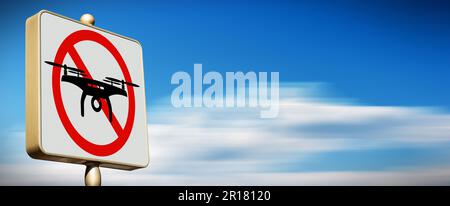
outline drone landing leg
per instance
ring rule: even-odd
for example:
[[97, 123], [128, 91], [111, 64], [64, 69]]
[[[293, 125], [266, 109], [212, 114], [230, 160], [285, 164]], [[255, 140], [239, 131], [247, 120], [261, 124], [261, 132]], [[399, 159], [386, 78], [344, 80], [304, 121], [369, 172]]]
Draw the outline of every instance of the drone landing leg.
[[84, 117], [84, 104], [86, 96], [87, 95], [83, 92], [82, 96], [81, 97], [81, 103], [80, 101], [81, 107], [81, 116]]
[[109, 98], [106, 98], [107, 106], [108, 104], [109, 116], [109, 121], [112, 122], [112, 113], [113, 115], [112, 110], [112, 106]]

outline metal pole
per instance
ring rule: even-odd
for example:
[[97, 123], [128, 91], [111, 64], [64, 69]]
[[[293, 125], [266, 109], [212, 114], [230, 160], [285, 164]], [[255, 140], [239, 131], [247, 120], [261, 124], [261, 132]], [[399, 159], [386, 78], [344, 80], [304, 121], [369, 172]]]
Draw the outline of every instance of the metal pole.
[[101, 175], [99, 165], [98, 163], [96, 163], [90, 162], [86, 164], [85, 179], [85, 186], [101, 186]]
[[80, 22], [86, 25], [93, 26], [94, 26], [95, 22], [94, 16], [90, 14], [86, 13], [87, 14], [83, 14], [80, 19]]
[[[87, 164], [86, 162], [85, 181], [85, 185], [88, 186], [101, 186], [101, 174], [99, 166], [99, 164], [94, 162], [88, 162]], [[86, 13], [88, 14], [83, 14], [80, 19], [80, 22], [86, 25], [93, 26], [94, 26], [95, 22], [94, 16], [90, 14]]]

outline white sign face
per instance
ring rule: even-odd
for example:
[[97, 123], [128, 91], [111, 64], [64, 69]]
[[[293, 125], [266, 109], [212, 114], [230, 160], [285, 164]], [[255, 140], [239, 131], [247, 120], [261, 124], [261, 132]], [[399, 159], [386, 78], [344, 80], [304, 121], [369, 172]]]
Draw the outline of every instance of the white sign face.
[[149, 160], [149, 146], [147, 132], [145, 90], [142, 49], [140, 44], [136, 41], [102, 30], [47, 12], [41, 12], [39, 25], [40, 37], [40, 55], [39, 59], [40, 75], [40, 146], [43, 153], [56, 157], [97, 162], [106, 167], [116, 167], [111, 165], [122, 165], [128, 168], [134, 168], [147, 167]]

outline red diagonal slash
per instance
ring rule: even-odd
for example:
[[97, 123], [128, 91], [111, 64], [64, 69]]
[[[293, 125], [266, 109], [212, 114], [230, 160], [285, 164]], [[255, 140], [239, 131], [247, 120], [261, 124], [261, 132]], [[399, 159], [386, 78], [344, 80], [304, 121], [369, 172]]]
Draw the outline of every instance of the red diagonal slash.
[[[83, 61], [75, 48], [73, 46], [69, 48], [68, 52], [75, 64], [77, 68], [84, 71], [86, 75], [86, 78], [90, 79], [94, 79], [93, 78], [89, 72]], [[113, 112], [112, 117], [112, 119], [111, 124], [117, 135], [119, 136], [123, 133], [123, 129]], [[108, 107], [102, 107], [102, 110], [105, 115], [107, 119], [110, 111], [111, 112]], [[105, 99], [100, 99], [102, 105], [107, 105], [107, 103]]]

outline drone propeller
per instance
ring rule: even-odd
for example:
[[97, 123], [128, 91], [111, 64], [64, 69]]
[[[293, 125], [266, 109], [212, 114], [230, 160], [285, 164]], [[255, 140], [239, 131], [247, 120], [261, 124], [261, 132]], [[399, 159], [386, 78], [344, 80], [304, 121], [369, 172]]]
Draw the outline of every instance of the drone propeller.
[[139, 85], [132, 83], [128, 82], [124, 82], [124, 84], [126, 84], [130, 86], [137, 87], [139, 87]]
[[75, 74], [79, 76], [86, 76], [86, 74], [83, 74], [83, 73], [70, 70], [69, 71], [69, 72]]
[[106, 79], [103, 80], [103, 81], [111, 84], [111, 85], [115, 84], [116, 85], [120, 85], [120, 83]]
[[120, 82], [121, 84], [122, 80], [119, 80], [111, 77], [105, 77], [105, 79], [116, 82]]
[[124, 80], [120, 80], [110, 77], [105, 77], [105, 79], [115, 82], [125, 84], [130, 86], [139, 87], [139, 85], [129, 82], [125, 82]]
[[71, 70], [75, 72], [81, 73], [85, 73], [86, 72], [77, 68], [71, 67], [64, 65], [63, 65], [56, 63], [48, 61], [46, 61], [44, 62], [50, 65], [59, 67]]

